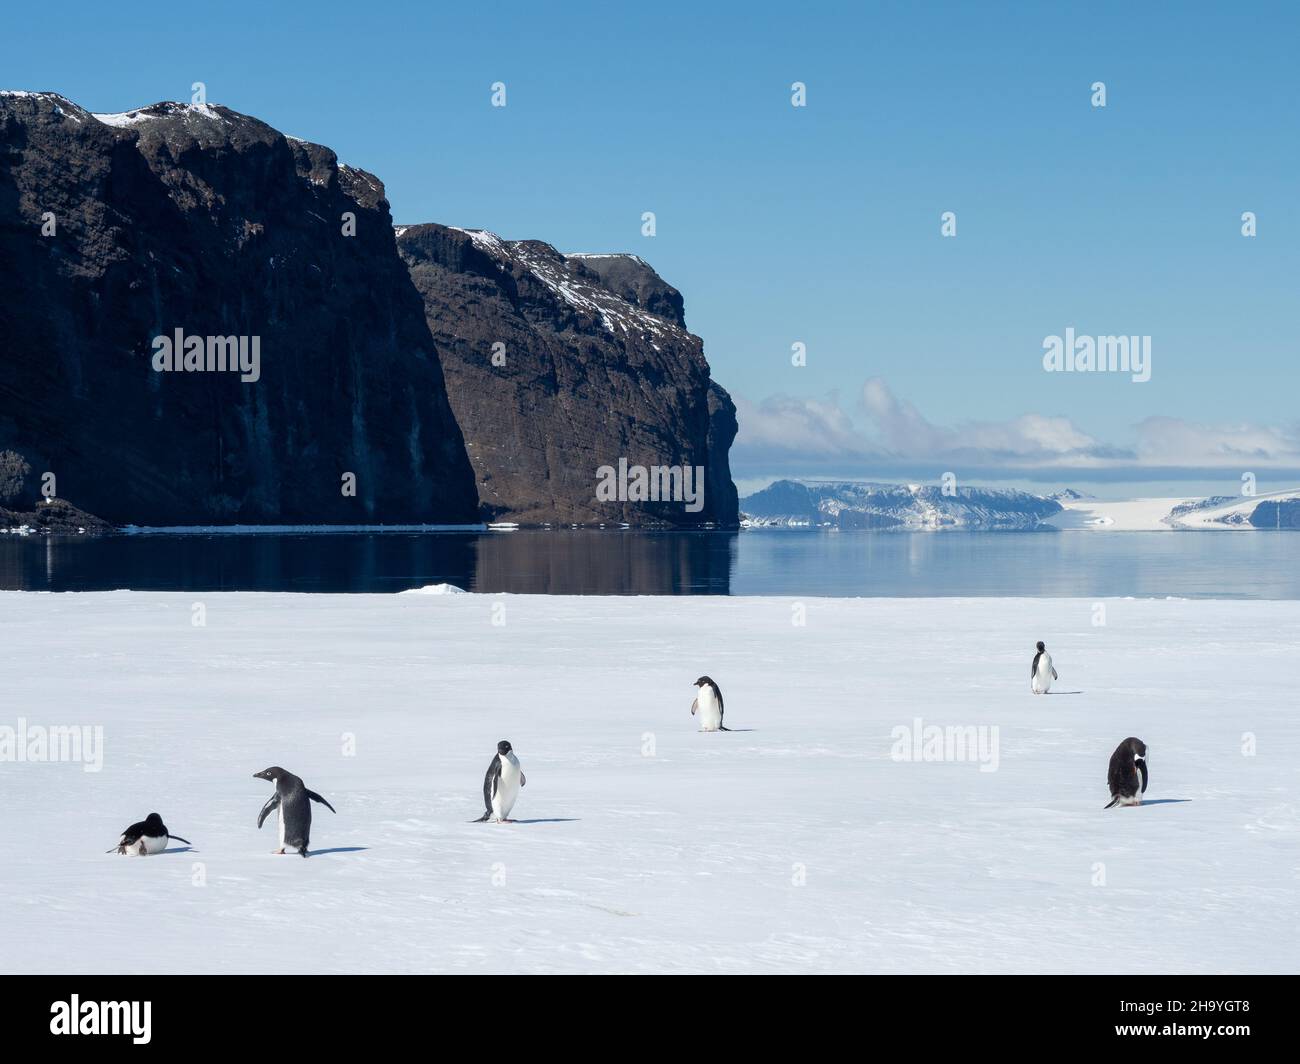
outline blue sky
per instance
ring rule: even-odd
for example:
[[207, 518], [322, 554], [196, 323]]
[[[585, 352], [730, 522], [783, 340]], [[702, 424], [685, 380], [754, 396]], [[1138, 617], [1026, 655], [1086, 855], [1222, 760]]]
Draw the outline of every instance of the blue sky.
[[[741, 478], [784, 473], [923, 478], [951, 468], [976, 480], [1193, 479], [1231, 491], [1242, 470], [1296, 481], [1300, 463], [1295, 397], [1300, 268], [1300, 66], [1293, 57], [1300, 21], [1296, 4], [869, 4], [463, 4], [322, 2], [307, 6], [232, 3], [201, 11], [181, 5], [62, 4], [55, 19], [41, 8], [9, 10], [0, 49], [1, 87], [57, 91], [96, 112], [188, 97], [192, 81], [205, 81], [210, 99], [336, 149], [341, 159], [381, 176], [398, 222], [437, 221], [548, 241], [564, 251], [634, 251], [680, 289], [717, 378], [739, 401], [743, 427], [734, 457]], [[1124, 375], [1044, 373], [1042, 339], [1065, 331], [1152, 336], [1152, 380], [1138, 385]], [[940, 237], [940, 212], [957, 212], [957, 237]], [[1240, 213], [1255, 211], [1260, 235], [1242, 238]], [[492, 82], [506, 82], [508, 107], [490, 107]], [[808, 107], [789, 105], [793, 81], [807, 83]], [[1092, 82], [1106, 82], [1107, 107], [1090, 106]], [[657, 236], [640, 235], [641, 212], [656, 212]], [[808, 365], [789, 364], [794, 341], [807, 344]]]

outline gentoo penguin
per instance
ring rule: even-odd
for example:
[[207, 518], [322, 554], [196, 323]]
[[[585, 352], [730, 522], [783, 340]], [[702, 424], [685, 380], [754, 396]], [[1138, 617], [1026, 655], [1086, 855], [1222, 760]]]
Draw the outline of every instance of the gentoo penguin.
[[731, 731], [723, 725], [724, 708], [723, 696], [716, 682], [707, 676], [701, 676], [694, 684], [699, 690], [699, 694], [692, 703], [691, 714], [700, 716], [700, 731]]
[[336, 812], [331, 804], [320, 795], [306, 788], [302, 780], [298, 777], [277, 766], [273, 766], [253, 775], [274, 783], [276, 790], [260, 811], [257, 823], [259, 830], [268, 814], [279, 807], [279, 838], [280, 848], [273, 853], [284, 854], [287, 848], [297, 849], [301, 856], [307, 858], [311, 821], [310, 801], [316, 801], [327, 806], [332, 812]]
[[1046, 650], [1044, 642], [1040, 641], [1036, 644], [1036, 652], [1031, 665], [1031, 687], [1034, 694], [1044, 694], [1050, 691], [1052, 681], [1058, 678], [1051, 656]]
[[485, 822], [493, 818], [497, 823], [510, 822], [509, 815], [518, 798], [520, 790], [526, 783], [525, 776], [509, 741], [501, 740], [498, 744], [497, 753], [488, 766], [483, 785], [485, 812], [475, 823]]
[[1140, 805], [1148, 783], [1147, 754], [1147, 745], [1136, 737], [1129, 737], [1119, 744], [1110, 759], [1108, 770], [1108, 784], [1112, 799], [1105, 809], [1120, 805]]
[[166, 849], [169, 838], [192, 846], [189, 840], [170, 835], [159, 814], [155, 812], [150, 814], [144, 821], [135, 823], [124, 830], [117, 846], [105, 852], [129, 855], [149, 855], [159, 853]]

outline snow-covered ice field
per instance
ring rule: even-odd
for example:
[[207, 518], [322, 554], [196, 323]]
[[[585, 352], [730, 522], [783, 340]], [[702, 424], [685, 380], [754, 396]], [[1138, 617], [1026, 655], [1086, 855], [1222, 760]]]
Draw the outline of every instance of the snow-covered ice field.
[[[1104, 626], [1087, 600], [808, 599], [802, 627], [791, 599], [116, 593], [0, 595], [0, 726], [102, 725], [103, 770], [65, 763], [0, 762], [0, 969], [9, 972], [527, 971], [1295, 972], [1300, 969], [1300, 602], [1106, 601]], [[313, 807], [312, 858], [275, 857], [275, 822], [253, 826], [271, 787], [252, 774], [274, 763], [297, 773], [338, 808]], [[996, 772], [971, 761], [898, 761], [893, 731], [927, 725], [997, 728]], [[528, 778], [512, 825], [478, 824], [483, 773], [501, 737], [512, 740]], [[1129, 734], [1151, 745], [1149, 805], [1105, 812], [1107, 758]], [[105, 855], [123, 827], [155, 810], [195, 847], [144, 859]], [[732, 733], [698, 734], [688, 710], [702, 672], [720, 682]], [[1057, 660], [1059, 694], [1031, 696], [1028, 663], [1040, 637]], [[192, 625], [194, 601], [206, 605], [206, 626]]]

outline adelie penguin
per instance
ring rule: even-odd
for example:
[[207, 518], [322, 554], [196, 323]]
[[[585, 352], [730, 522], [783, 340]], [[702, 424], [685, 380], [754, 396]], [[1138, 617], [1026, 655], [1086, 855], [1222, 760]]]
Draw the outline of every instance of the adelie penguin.
[[723, 725], [724, 707], [723, 696], [716, 682], [707, 676], [702, 676], [693, 684], [700, 690], [691, 707], [691, 715], [699, 715], [701, 732], [731, 731]]
[[1148, 783], [1147, 754], [1147, 745], [1136, 737], [1128, 737], [1120, 744], [1111, 756], [1108, 768], [1108, 785], [1113, 800], [1104, 808], [1109, 809], [1117, 805], [1140, 805]]
[[475, 823], [490, 821], [510, 823], [509, 815], [518, 798], [520, 790], [526, 783], [526, 778], [509, 741], [501, 740], [498, 744], [497, 753], [488, 766], [483, 785], [485, 812]]
[[165, 850], [170, 839], [192, 846], [189, 840], [177, 836], [170, 835], [159, 814], [155, 812], [150, 814], [144, 821], [132, 824], [123, 831], [117, 846], [105, 852], [127, 855], [136, 855], [140, 856], [156, 854]]
[[322, 796], [306, 788], [302, 780], [276, 765], [254, 774], [254, 778], [264, 779], [274, 783], [276, 791], [263, 807], [258, 816], [257, 825], [259, 830], [268, 815], [279, 808], [279, 849], [273, 852], [278, 855], [286, 853], [286, 849], [296, 849], [305, 859], [308, 855], [311, 820], [311, 801], [319, 802], [335, 813], [333, 806]]
[[1046, 650], [1044, 642], [1040, 641], [1036, 644], [1036, 652], [1031, 665], [1031, 688], [1034, 694], [1044, 694], [1049, 692], [1053, 681], [1058, 678], [1051, 656]]

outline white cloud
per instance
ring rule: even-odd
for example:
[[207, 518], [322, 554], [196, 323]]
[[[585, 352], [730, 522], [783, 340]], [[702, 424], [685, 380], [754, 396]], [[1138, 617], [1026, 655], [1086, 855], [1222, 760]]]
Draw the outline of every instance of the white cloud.
[[740, 429], [737, 447], [754, 456], [785, 457], [810, 460], [867, 458], [879, 454], [879, 449], [869, 444], [833, 395], [824, 400], [802, 399], [780, 395], [770, 397], [755, 405], [740, 397], [735, 398]]
[[1058, 459], [1065, 456], [1091, 454], [1099, 449], [1099, 442], [1076, 428], [1068, 418], [1030, 414], [1005, 422], [970, 422], [951, 428], [935, 426], [924, 418], [912, 404], [894, 396], [882, 378], [868, 379], [862, 390], [863, 406], [873, 425], [892, 453], [900, 457], [933, 458], [977, 454], [1035, 460]]
[[867, 379], [861, 391], [860, 426], [833, 395], [821, 400], [777, 395], [755, 404], [736, 398], [740, 430], [732, 458], [735, 468], [769, 472], [800, 470], [812, 476], [823, 472], [877, 474], [938, 463], [1010, 474], [1050, 470], [1104, 473], [1108, 471], [1249, 469], [1300, 469], [1300, 431], [1294, 426], [1283, 428], [1247, 424], [1203, 425], [1169, 417], [1150, 417], [1136, 425], [1134, 444], [1111, 444], [1093, 437], [1066, 417], [1030, 413], [1002, 422], [974, 421], [947, 426], [932, 424], [912, 403], [895, 395], [882, 378]]
[[1300, 466], [1300, 435], [1294, 426], [1283, 429], [1245, 423], [1214, 426], [1200, 425], [1169, 417], [1151, 417], [1136, 425], [1138, 436], [1137, 453], [1139, 461], [1146, 465], [1224, 467], [1248, 469], [1252, 463], [1262, 468], [1279, 467], [1292, 468]]

